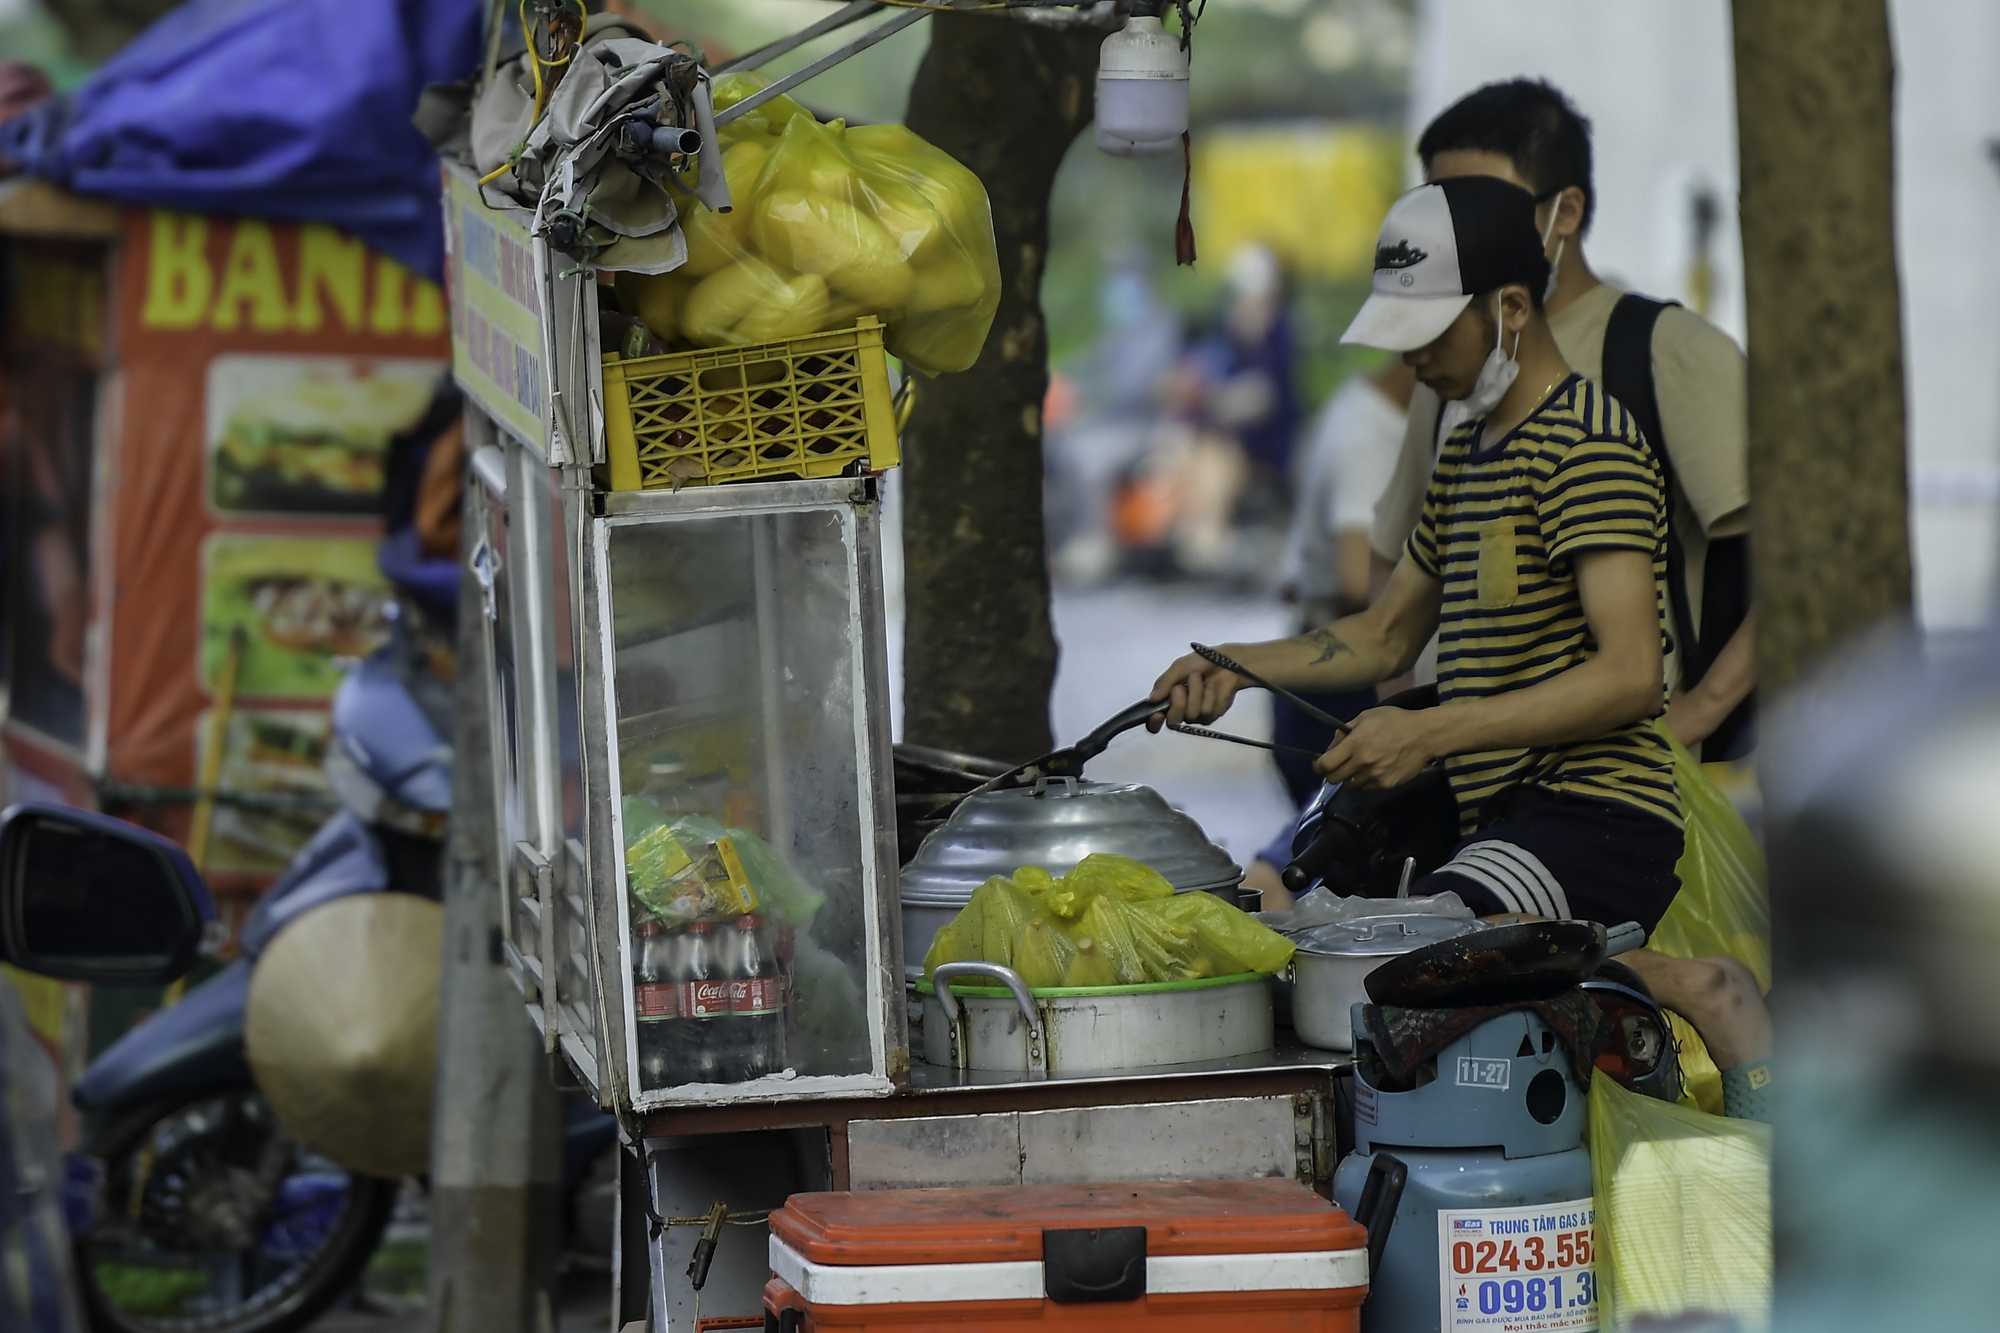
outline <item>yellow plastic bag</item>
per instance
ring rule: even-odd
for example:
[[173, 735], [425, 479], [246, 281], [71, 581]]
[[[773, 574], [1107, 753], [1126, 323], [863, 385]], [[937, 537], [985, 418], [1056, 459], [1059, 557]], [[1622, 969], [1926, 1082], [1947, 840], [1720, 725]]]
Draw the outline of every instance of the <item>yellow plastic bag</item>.
[[1056, 920], [1042, 912], [1022, 924], [1014, 939], [1012, 967], [1032, 990], [1063, 986], [1077, 956], [1077, 948]]
[[1677, 869], [1682, 886], [1646, 946], [1675, 958], [1695, 958], [1721, 955], [1737, 959], [1753, 972], [1763, 992], [1772, 984], [1767, 866], [1761, 845], [1734, 806], [1703, 770], [1701, 764], [1662, 727], [1657, 728], [1673, 749], [1675, 779], [1685, 823], [1685, 848]]
[[1116, 894], [1100, 893], [1093, 898], [1081, 916], [1070, 927], [1068, 933], [1077, 953], [1062, 984], [1069, 987], [1135, 985], [1149, 980], [1134, 933], [1132, 908]]
[[1131, 902], [1168, 899], [1174, 896], [1173, 885], [1152, 868], [1129, 858], [1113, 854], [1094, 853], [1087, 856], [1068, 873], [1053, 881], [1039, 895], [1041, 902], [1054, 914], [1067, 920], [1078, 919], [1097, 895], [1109, 893]]
[[1755, 1121], [1725, 1119], [1641, 1096], [1604, 1077], [1592, 1079], [1589, 1097], [1590, 1147], [1597, 1214], [1595, 1263], [1601, 1328], [1618, 1329], [1641, 1317], [1665, 1319], [1687, 1314], [1726, 1316], [1756, 1327], [1768, 1321], [1772, 1287], [1772, 1234], [1770, 1192], [1771, 1127]]
[[1191, 929], [1198, 944], [1196, 975], [1211, 976], [1231, 975], [1247, 971], [1270, 976], [1282, 970], [1296, 949], [1294, 942], [1245, 913], [1210, 894], [1196, 892], [1143, 904], [1138, 910], [1154, 913], [1171, 923]]
[[973, 892], [965, 908], [938, 932], [924, 958], [925, 975], [929, 977], [941, 963], [957, 961], [985, 961], [1013, 967], [1016, 939], [1026, 922], [1046, 915], [1040, 907], [1007, 879], [995, 875]]
[[1671, 1038], [1674, 1042], [1682, 1081], [1682, 1090], [1677, 1100], [1680, 1105], [1718, 1116], [1724, 1113], [1721, 1074], [1698, 1031], [1678, 1013], [1671, 1010], [1663, 1010], [1669, 1023]]
[[[690, 193], [674, 193], [689, 257], [680, 269], [660, 275], [618, 274], [619, 303], [668, 347], [716, 347], [774, 341], [850, 326], [863, 314], [883, 320], [888, 350], [928, 375], [966, 369], [982, 349], [1000, 297], [1000, 276], [987, 196], [977, 178], [963, 165], [902, 126], [821, 125], [794, 100], [781, 96], [726, 126], [719, 134], [733, 209], [713, 214]], [[715, 85], [718, 111], [765, 85], [756, 76], [730, 75]]]
[[974, 891], [964, 910], [938, 931], [924, 959], [926, 977], [945, 961], [985, 961], [1010, 966], [1033, 988], [1117, 986], [1190, 980], [1252, 972], [1270, 974], [1282, 969], [1293, 951], [1293, 943], [1243, 912], [1206, 893], [1176, 895], [1170, 882], [1142, 863], [1110, 854], [1093, 854], [1059, 879], [1037, 866], [1022, 866], [1009, 878], [993, 877]]

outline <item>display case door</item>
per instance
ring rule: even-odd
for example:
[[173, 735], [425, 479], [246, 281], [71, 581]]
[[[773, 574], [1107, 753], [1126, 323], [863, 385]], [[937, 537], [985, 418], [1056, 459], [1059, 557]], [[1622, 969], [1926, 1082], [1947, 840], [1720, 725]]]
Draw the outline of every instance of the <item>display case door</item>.
[[510, 970], [521, 987], [548, 1049], [563, 1048], [586, 1082], [596, 1087], [601, 1056], [590, 916], [581, 859], [570, 845], [585, 831], [570, 551], [573, 528], [566, 518], [560, 471], [550, 469], [536, 450], [485, 422], [475, 434], [474, 474], [480, 479], [472, 520], [481, 525], [472, 558], [488, 630], [495, 830], [503, 941]]

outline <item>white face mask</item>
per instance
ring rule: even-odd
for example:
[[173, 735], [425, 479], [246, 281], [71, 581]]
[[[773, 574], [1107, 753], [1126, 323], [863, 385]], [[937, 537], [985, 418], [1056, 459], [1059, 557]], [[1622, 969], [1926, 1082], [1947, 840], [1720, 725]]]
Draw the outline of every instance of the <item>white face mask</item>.
[[[1550, 269], [1546, 282], [1543, 300], [1545, 306], [1554, 298], [1558, 284], [1558, 270], [1566, 242], [1566, 237], [1557, 242], [1556, 253], [1550, 261]], [[1560, 196], [1557, 205], [1552, 212], [1550, 221], [1545, 231], [1543, 239], [1545, 255], [1560, 209]]]
[[1473, 387], [1463, 399], [1449, 401], [1444, 406], [1440, 438], [1447, 436], [1464, 421], [1484, 416], [1494, 408], [1513, 384], [1519, 373], [1518, 354], [1519, 334], [1515, 335], [1514, 356], [1503, 350], [1504, 328], [1500, 318], [1500, 300], [1496, 294], [1496, 345], [1484, 362]]

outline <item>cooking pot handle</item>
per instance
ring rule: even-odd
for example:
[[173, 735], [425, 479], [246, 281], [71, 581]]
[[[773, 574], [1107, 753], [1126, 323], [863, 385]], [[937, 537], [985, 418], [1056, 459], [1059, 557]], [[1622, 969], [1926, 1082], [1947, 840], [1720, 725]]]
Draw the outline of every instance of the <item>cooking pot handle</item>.
[[935, 969], [931, 979], [937, 995], [946, 1008], [948, 1015], [955, 1016], [958, 1010], [957, 997], [950, 994], [950, 982], [962, 977], [974, 977], [998, 983], [1006, 987], [1017, 1001], [1031, 1034], [1038, 1037], [1039, 1021], [1030, 992], [1023, 978], [1014, 970], [1003, 965], [980, 961], [955, 961], [941, 964]]
[[1037, 799], [1044, 799], [1051, 783], [1062, 783], [1064, 790], [1062, 794], [1067, 797], [1072, 797], [1078, 794], [1077, 778], [1069, 776], [1056, 775], [1039, 777], [1032, 788], [1032, 796]]
[[1046, 1077], [1048, 1070], [1047, 1047], [1032, 997], [1024, 980], [1016, 971], [1003, 965], [980, 961], [960, 961], [941, 964], [934, 970], [931, 980], [937, 996], [956, 1033], [963, 1018], [963, 1006], [950, 990], [950, 982], [964, 976], [999, 982], [1011, 992], [1020, 1009], [1027, 1027], [1028, 1043], [1028, 1074], [1032, 1077]]

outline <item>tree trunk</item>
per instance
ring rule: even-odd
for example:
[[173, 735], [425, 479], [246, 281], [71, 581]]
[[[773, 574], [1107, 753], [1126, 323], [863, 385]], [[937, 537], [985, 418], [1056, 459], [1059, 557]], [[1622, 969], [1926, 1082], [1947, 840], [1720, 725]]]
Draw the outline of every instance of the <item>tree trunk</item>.
[[1737, 0], [1733, 9], [1740, 157], [1740, 209], [1748, 310], [1750, 455], [1760, 686], [1768, 692], [1788, 683], [1824, 649], [1911, 603], [1903, 375], [1893, 205], [1892, 101], [1894, 70], [1885, 0]]
[[964, 372], [922, 380], [909, 426], [902, 479], [906, 562], [905, 735], [914, 742], [1007, 760], [1028, 759], [1051, 748], [1048, 702], [1056, 664], [1043, 524], [1041, 407], [1047, 385], [1047, 336], [1038, 296], [1048, 242], [1048, 207], [1055, 174], [1072, 140], [1092, 118], [1094, 69], [1101, 32], [1030, 25], [1002, 16], [939, 13], [931, 19], [931, 45], [910, 89], [908, 126], [974, 170], [989, 192], [1004, 288], [992, 330], [977, 363]]

